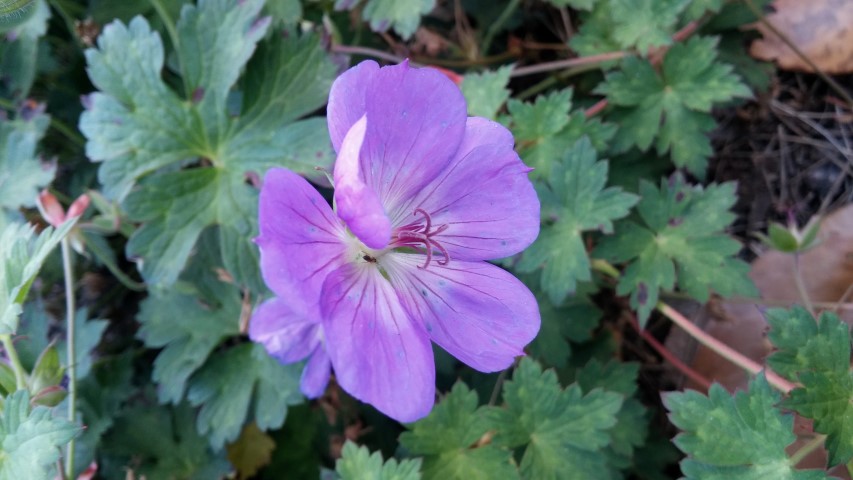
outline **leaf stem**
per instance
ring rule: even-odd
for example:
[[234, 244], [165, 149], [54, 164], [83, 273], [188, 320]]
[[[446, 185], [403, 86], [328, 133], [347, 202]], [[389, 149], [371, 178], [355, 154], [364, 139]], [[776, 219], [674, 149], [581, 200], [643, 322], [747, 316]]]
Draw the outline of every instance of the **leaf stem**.
[[487, 54], [494, 39], [497, 34], [503, 27], [520, 4], [520, 0], [510, 0], [500, 15], [488, 28], [482, 44], [481, 50], [483, 54]]
[[[75, 311], [73, 271], [70, 244], [67, 235], [60, 241], [66, 301], [66, 336], [67, 346], [68, 390], [68, 418], [71, 423], [76, 423], [76, 395], [77, 391], [76, 358], [76, 318]], [[73, 437], [68, 444], [66, 455], [66, 474], [68, 478], [74, 478], [74, 465], [75, 443]]]
[[789, 457], [789, 461], [790, 465], [795, 467], [798, 464], [807, 456], [814, 451], [822, 446], [825, 442], [826, 436], [824, 435], [817, 434]]
[[26, 376], [25, 371], [16, 350], [10, 334], [0, 334], [0, 339], [8, 357], [15, 375], [17, 389], [21, 390], [26, 388]]
[[697, 371], [685, 363], [662, 344], [647, 330], [640, 327], [635, 317], [632, 312], [630, 322], [629, 322], [645, 341], [651, 345], [663, 358], [671, 364], [679, 371], [689, 378], [694, 382], [707, 390], [711, 388], [712, 382]]
[[796, 252], [794, 255], [793, 269], [795, 284], [798, 292], [806, 308], [813, 318], [817, 319], [816, 311], [808, 293], [804, 280], [800, 266], [800, 255]]
[[755, 375], [763, 370], [769, 383], [785, 394], [797, 387], [795, 384], [785, 379], [768, 368], [741, 354], [698, 327], [676, 310], [663, 302], [659, 302], [657, 306], [658, 310], [701, 344], [743, 369]]

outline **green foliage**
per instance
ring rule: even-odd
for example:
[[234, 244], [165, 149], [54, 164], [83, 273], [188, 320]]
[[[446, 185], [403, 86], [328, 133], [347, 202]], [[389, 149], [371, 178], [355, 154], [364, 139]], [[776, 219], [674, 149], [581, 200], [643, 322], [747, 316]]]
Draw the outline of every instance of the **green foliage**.
[[[403, 38], [408, 39], [412, 36], [420, 24], [421, 16], [430, 12], [435, 7], [435, 0], [367, 0], [361, 13], [364, 19], [370, 23], [371, 29], [377, 32], [384, 32], [391, 28]], [[346, 9], [351, 9], [362, 2], [355, 0], [336, 0], [335, 8], [339, 10]]]
[[709, 112], [714, 105], [740, 97], [749, 97], [752, 93], [732, 72], [732, 68], [717, 61], [716, 39], [708, 37], [695, 37], [685, 42], [673, 45], [664, 58], [660, 73], [648, 60], [632, 57], [623, 60], [620, 70], [607, 75], [607, 80], [596, 89], [606, 95], [611, 104], [621, 107], [614, 112], [613, 119], [621, 126], [616, 148], [624, 150], [633, 145], [645, 151], [655, 142], [657, 153], [663, 154], [669, 151], [676, 166], [687, 168], [692, 174], [703, 177], [711, 151], [710, 142], [706, 134], [716, 126]]
[[[569, 298], [562, 306], [555, 306], [545, 298], [539, 298], [539, 303], [541, 322], [539, 335], [525, 348], [532, 356], [547, 365], [559, 368], [565, 367], [570, 357], [572, 350], [569, 341], [577, 343], [588, 341], [592, 336], [592, 331], [598, 326], [602, 313], [589, 299], [586, 295], [579, 293]], [[579, 289], [587, 289], [585, 285], [581, 284]]]
[[767, 320], [771, 327], [769, 338], [778, 350], [769, 357], [768, 364], [777, 372], [803, 385], [793, 390], [782, 405], [814, 421], [815, 431], [825, 434], [830, 466], [847, 463], [853, 458], [853, 374], [850, 370], [851, 339], [849, 326], [832, 313], [826, 312], [822, 314], [818, 323], [804, 308], [796, 307], [790, 310], [778, 309], [767, 310]]
[[728, 211], [735, 202], [735, 185], [730, 183], [704, 187], [687, 185], [677, 174], [668, 181], [661, 181], [660, 189], [645, 181], [641, 181], [639, 191], [641, 199], [637, 207], [640, 223], [629, 219], [618, 226], [616, 235], [605, 238], [593, 254], [617, 262], [630, 262], [618, 283], [617, 293], [621, 295], [630, 294], [631, 307], [637, 309], [640, 322], [643, 326], [657, 303], [660, 290], [672, 290], [677, 283], [680, 290], [701, 302], [708, 301], [711, 289], [722, 296], [739, 295], [754, 295], [757, 291], [747, 276], [748, 266], [734, 257], [740, 248], [740, 243], [721, 232], [735, 217]]
[[40, 190], [52, 181], [55, 171], [55, 165], [42, 163], [36, 152], [38, 143], [44, 136], [50, 121], [48, 115], [36, 113], [29, 117], [21, 115], [15, 120], [0, 120], [0, 215], [4, 215], [3, 209], [16, 210], [20, 207], [34, 207]]
[[465, 75], [460, 88], [467, 102], [468, 114], [472, 116], [479, 116], [495, 120], [498, 112], [509, 98], [510, 92], [507, 88], [512, 70], [511, 66], [505, 66], [495, 70]]
[[606, 188], [608, 165], [606, 161], [597, 161], [595, 152], [588, 138], [584, 137], [573, 146], [560, 163], [552, 163], [549, 181], [537, 183], [537, 190], [542, 206], [543, 227], [537, 239], [523, 254], [517, 268], [522, 272], [530, 272], [542, 268], [541, 284], [553, 304], [558, 305], [575, 289], [577, 281], [591, 281], [590, 264], [581, 232], [595, 230], [610, 234], [613, 229], [612, 221], [626, 216], [638, 198], [615, 187]]
[[349, 441], [343, 446], [342, 457], [336, 462], [336, 471], [342, 480], [418, 480], [422, 477], [419, 472], [421, 463], [420, 459], [404, 460], [398, 463], [395, 459], [391, 459], [384, 463], [380, 453], [376, 452], [371, 455], [367, 447], [359, 447]]
[[400, 444], [412, 454], [424, 456], [423, 475], [425, 479], [448, 479], [485, 480], [495, 478], [518, 479], [518, 474], [511, 458], [511, 453], [490, 443], [479, 444], [479, 441], [495, 426], [484, 408], [478, 408], [478, 395], [462, 383], [457, 383], [453, 388], [434, 408], [428, 417], [412, 425], [411, 430], [400, 435]]
[[[160, 77], [166, 54], [159, 36], [141, 16], [126, 26], [118, 21], [106, 26], [96, 48], [86, 52], [90, 78], [100, 91], [89, 96], [88, 108], [81, 117], [80, 128], [87, 138], [86, 151], [91, 160], [103, 162], [98, 174], [107, 195], [121, 199], [131, 220], [144, 223], [126, 246], [129, 257], [142, 259], [141, 272], [148, 283], [168, 286], [175, 282], [202, 230], [216, 224], [222, 237], [221, 255], [226, 268], [239, 283], [261, 291], [257, 270], [257, 252], [249, 240], [256, 230], [257, 191], [244, 181], [249, 171], [261, 175], [269, 165], [284, 164], [302, 172], [332, 159], [328, 138], [317, 128], [319, 120], [296, 121], [323, 104], [331, 82], [333, 67], [320, 48], [317, 37], [273, 35], [255, 55], [244, 78], [247, 90], [235, 117], [229, 108], [231, 90], [270, 22], [257, 16], [264, 2], [255, 0], [238, 3], [226, 0], [209, 0], [183, 8], [177, 27], [177, 56], [185, 98], [179, 97]], [[174, 167], [190, 161], [202, 168], [175, 171]]]
[[601, 123], [598, 119], [587, 120], [583, 111], [571, 112], [572, 89], [567, 89], [537, 97], [533, 103], [527, 103], [514, 99], [508, 100], [507, 107], [511, 116], [509, 123], [516, 140], [516, 149], [527, 165], [534, 168], [533, 176], [537, 178], [549, 178], [551, 165], [556, 164], [555, 159], [563, 158], [565, 152], [584, 136], [588, 136], [597, 150], [605, 149], [609, 140], [614, 136], [616, 129], [615, 125]]
[[599, 389], [595, 389], [584, 394], [580, 386], [575, 383], [563, 391], [553, 370], [543, 371], [533, 360], [523, 359], [514, 374], [513, 379], [504, 385], [503, 395], [507, 408], [491, 410], [492, 416], [499, 428], [494, 440], [496, 444], [512, 448], [523, 448], [524, 452], [519, 465], [521, 475], [525, 478], [540, 479], [557, 478], [582, 479], [598, 477], [605, 470], [607, 461], [603, 449], [609, 445], [610, 439], [608, 432], [616, 423], [616, 415], [624, 400], [621, 394]]
[[103, 441], [104, 451], [123, 461], [121, 465], [114, 466], [115, 471], [111, 477], [109, 470], [104, 475], [110, 478], [125, 475], [126, 465], [134, 465], [134, 470], [137, 475], [144, 475], [148, 478], [175, 478], [201, 480], [221, 477], [231, 471], [230, 463], [221, 455], [217, 455], [210, 451], [207, 439], [197, 433], [195, 426], [195, 412], [185, 403], [172, 408], [143, 406], [127, 409], [115, 420], [115, 424]]
[[29, 393], [24, 390], [20, 390], [6, 397], [2, 411], [2, 420], [0, 420], [0, 480], [31, 479], [37, 480], [54, 478], [56, 461], [59, 457], [59, 449], [82, 432], [80, 428], [64, 419], [54, 417], [48, 408], [40, 406], [31, 409]]
[[14, 334], [18, 327], [18, 317], [21, 313], [23, 302], [36, 275], [48, 255], [71, 229], [76, 221], [67, 221], [57, 229], [47, 228], [36, 236], [32, 226], [23, 224], [8, 224], [0, 233], [0, 334]]
[[674, 441], [679, 448], [689, 456], [681, 462], [682, 471], [688, 479], [730, 479], [757, 480], [771, 478], [783, 480], [815, 480], [828, 478], [823, 472], [794, 470], [784, 449], [796, 439], [792, 432], [793, 417], [778, 410], [779, 395], [772, 390], [762, 374], [750, 383], [748, 392], [737, 392], [733, 397], [718, 384], [712, 386], [707, 397], [695, 391], [667, 394], [664, 398], [665, 405], [671, 412], [670, 419], [682, 432]]
[[[39, 39], [45, 35], [51, 13], [46, 0], [6, 0], [0, 2], [0, 12], [3, 3], [28, 3], [27, 15], [5, 15], [0, 13], [0, 31], [4, 31], [4, 21], [13, 17], [18, 24], [7, 34], [8, 42], [0, 42], [0, 70], [3, 74], [3, 80], [0, 84], [0, 96], [17, 100], [26, 98], [36, 77], [39, 55], [44, 49], [39, 47]], [[5, 27], [10, 27], [7, 22]]]
[[613, 38], [623, 48], [636, 48], [642, 55], [651, 48], [672, 44], [671, 36], [680, 13], [690, 0], [610, 0], [611, 15], [614, 23]]

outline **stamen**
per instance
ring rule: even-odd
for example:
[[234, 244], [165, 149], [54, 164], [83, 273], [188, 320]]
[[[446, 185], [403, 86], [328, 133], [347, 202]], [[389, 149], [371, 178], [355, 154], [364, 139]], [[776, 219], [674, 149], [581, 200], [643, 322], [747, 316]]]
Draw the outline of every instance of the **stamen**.
[[439, 225], [434, 231], [433, 229], [430, 215], [424, 210], [418, 207], [413, 213], [413, 215], [421, 214], [424, 218], [424, 223], [417, 222], [396, 229], [392, 245], [398, 247], [411, 247], [419, 250], [423, 250], [426, 256], [425, 263], [417, 268], [427, 269], [433, 257], [433, 248], [437, 249], [444, 257], [436, 262], [443, 266], [448, 264], [450, 260], [449, 253], [446, 248], [432, 237], [443, 232], [450, 227], [446, 224]]

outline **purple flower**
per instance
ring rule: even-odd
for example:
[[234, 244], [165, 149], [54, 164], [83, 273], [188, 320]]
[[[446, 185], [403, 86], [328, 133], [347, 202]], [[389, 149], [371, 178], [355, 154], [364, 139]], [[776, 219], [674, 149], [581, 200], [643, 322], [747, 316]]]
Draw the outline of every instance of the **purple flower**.
[[429, 413], [435, 398], [435, 368], [430, 339], [469, 366], [487, 373], [507, 368], [539, 331], [540, 318], [536, 299], [524, 285], [506, 271], [485, 261], [516, 254], [533, 242], [539, 232], [540, 206], [524, 165], [513, 149], [513, 137], [504, 127], [487, 119], [466, 116], [466, 104], [458, 88], [444, 75], [432, 69], [411, 69], [407, 63], [382, 68], [368, 60], [345, 72], [333, 83], [328, 106], [328, 124], [337, 159], [334, 169], [335, 211], [305, 179], [286, 169], [273, 168], [266, 175], [260, 196], [260, 232], [261, 268], [266, 283], [279, 296], [260, 305], [251, 321], [250, 336], [284, 363], [310, 357], [302, 377], [302, 392], [313, 398], [323, 393], [332, 366], [341, 388], [401, 422], [415, 421]]

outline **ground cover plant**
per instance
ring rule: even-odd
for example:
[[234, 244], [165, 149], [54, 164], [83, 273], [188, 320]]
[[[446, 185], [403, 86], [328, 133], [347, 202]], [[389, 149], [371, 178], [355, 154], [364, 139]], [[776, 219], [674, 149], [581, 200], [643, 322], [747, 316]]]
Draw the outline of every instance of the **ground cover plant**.
[[[0, 479], [106, 478], [541, 479], [848, 479], [853, 471], [853, 384], [850, 325], [853, 165], [845, 65], [820, 65], [774, 24], [790, 5], [759, 0], [349, 0], [0, 0], [0, 343]], [[752, 58], [749, 47], [761, 34], [783, 44], [813, 73], [789, 73]]]

